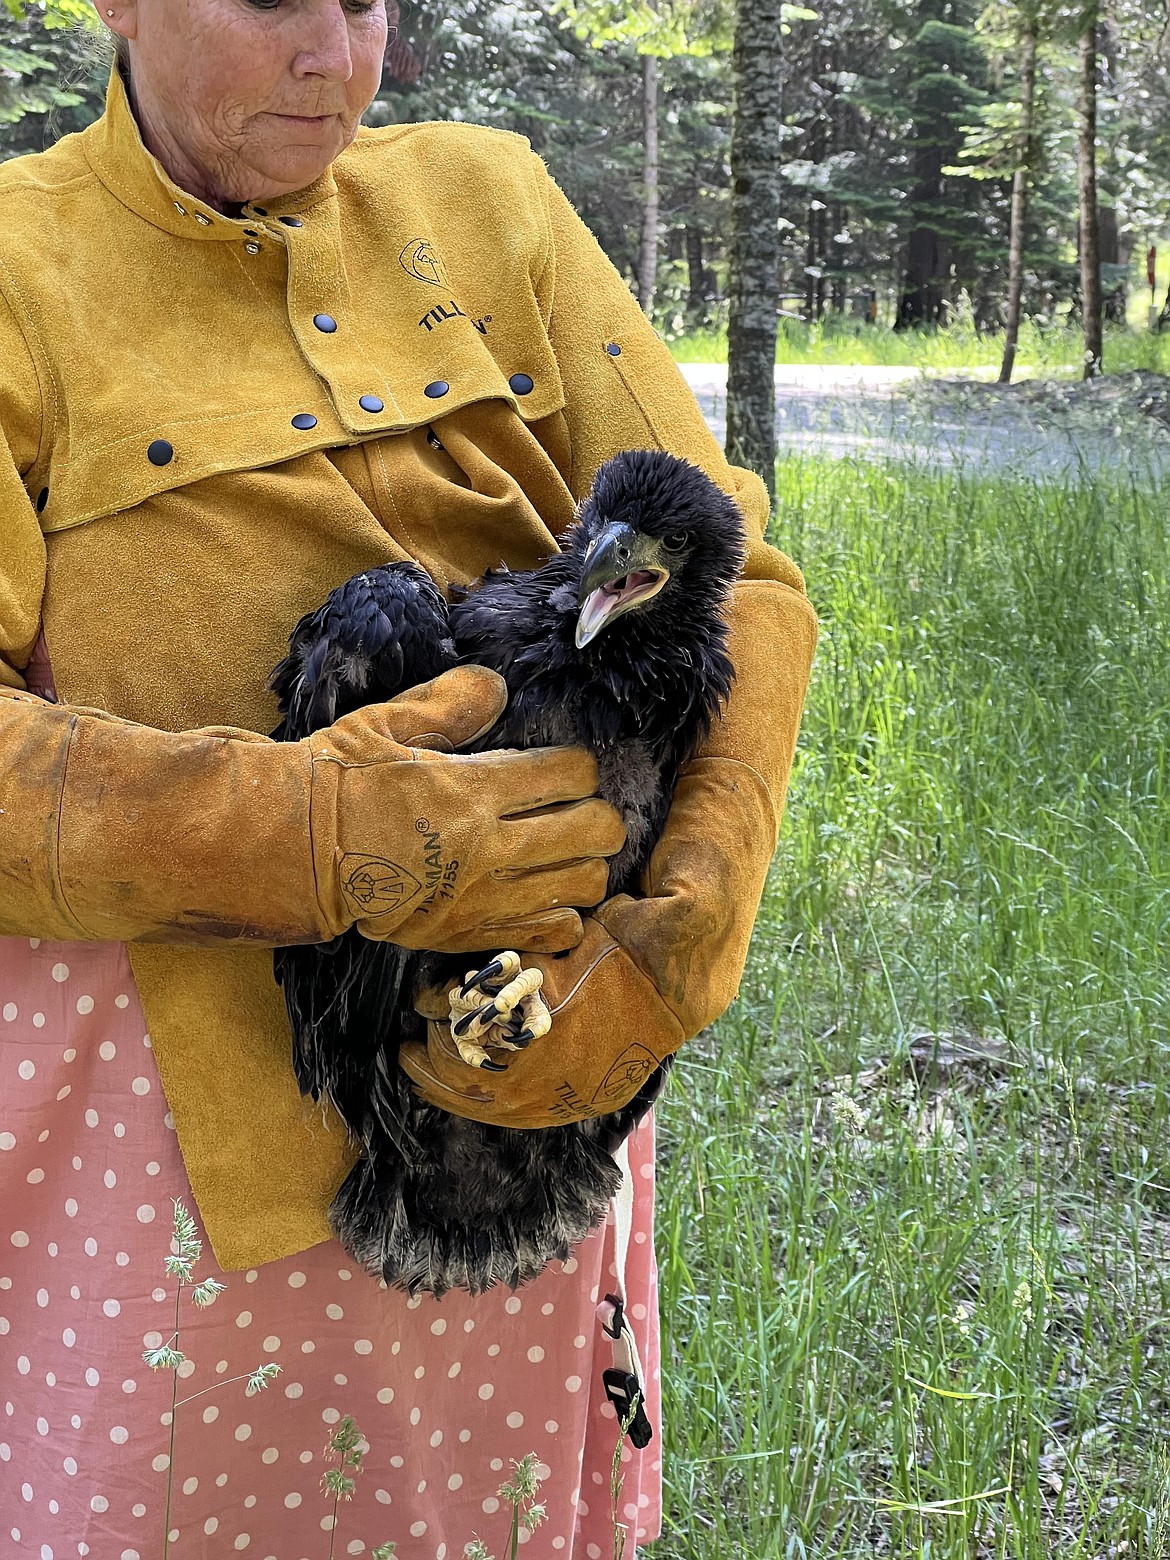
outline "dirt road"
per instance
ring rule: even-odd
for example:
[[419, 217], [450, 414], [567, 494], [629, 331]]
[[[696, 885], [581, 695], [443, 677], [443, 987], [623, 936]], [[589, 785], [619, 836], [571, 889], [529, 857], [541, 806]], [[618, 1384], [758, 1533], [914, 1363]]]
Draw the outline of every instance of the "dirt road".
[[[915, 369], [799, 365], [776, 366], [777, 443], [782, 454], [806, 451], [845, 457], [884, 459], [895, 456], [944, 467], [975, 464], [1004, 472], [1058, 480], [1103, 467], [1123, 467], [1138, 476], [1163, 479], [1170, 471], [1170, 383], [1153, 374], [1138, 373], [1110, 376], [1087, 386], [1071, 381], [1028, 381], [1003, 389], [988, 382], [991, 373], [959, 379], [928, 376]], [[681, 364], [682, 370], [720, 444], [726, 432], [726, 364]]]

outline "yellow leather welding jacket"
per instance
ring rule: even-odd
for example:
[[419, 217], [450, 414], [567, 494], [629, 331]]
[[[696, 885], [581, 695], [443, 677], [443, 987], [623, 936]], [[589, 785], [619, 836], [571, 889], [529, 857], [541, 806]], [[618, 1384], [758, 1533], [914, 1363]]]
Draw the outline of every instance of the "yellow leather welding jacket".
[[[470, 580], [490, 566], [533, 567], [552, 553], [601, 461], [625, 447], [665, 447], [700, 464], [743, 505], [751, 537], [746, 575], [804, 591], [798, 569], [761, 539], [768, 505], [759, 479], [726, 464], [676, 368], [618, 275], [522, 137], [464, 125], [431, 124], [366, 131], [311, 188], [225, 216], [176, 187], [144, 146], [116, 71], [101, 120], [46, 152], [0, 166], [0, 681], [16, 686], [43, 629], [59, 698], [172, 731], [219, 723], [268, 732], [277, 716], [265, 683], [297, 619], [352, 573], [395, 559], [417, 559], [442, 585]], [[341, 1130], [299, 1099], [289, 1064], [287, 1022], [266, 949], [131, 946], [130, 955], [192, 1186], [218, 1259], [228, 1269], [276, 1258], [328, 1237], [325, 1208], [351, 1157]]]

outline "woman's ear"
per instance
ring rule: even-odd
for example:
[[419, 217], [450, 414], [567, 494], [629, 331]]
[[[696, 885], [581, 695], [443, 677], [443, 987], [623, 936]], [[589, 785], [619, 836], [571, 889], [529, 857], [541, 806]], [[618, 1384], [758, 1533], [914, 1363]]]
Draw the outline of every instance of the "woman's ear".
[[137, 0], [93, 0], [94, 5], [105, 26], [120, 37], [130, 40], [136, 38], [137, 26]]

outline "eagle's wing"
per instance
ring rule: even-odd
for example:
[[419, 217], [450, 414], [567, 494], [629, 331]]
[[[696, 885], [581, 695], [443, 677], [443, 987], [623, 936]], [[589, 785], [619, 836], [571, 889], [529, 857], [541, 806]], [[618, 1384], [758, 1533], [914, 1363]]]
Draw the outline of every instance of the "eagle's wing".
[[[274, 974], [284, 992], [292, 1035], [294, 1068], [301, 1091], [317, 1099], [328, 1096], [355, 1135], [364, 1135], [371, 1113], [388, 1135], [398, 1141], [405, 1130], [401, 1077], [396, 1066], [378, 1068], [379, 1053], [395, 1058], [399, 1042], [418, 1024], [411, 1004], [417, 955], [393, 945], [373, 942], [351, 929], [327, 944], [274, 950]], [[299, 740], [356, 708], [388, 699], [454, 666], [456, 658], [443, 598], [427, 575], [413, 564], [384, 565], [352, 577], [335, 590], [320, 609], [302, 618], [290, 637], [290, 652], [275, 670], [268, 686], [277, 694], [282, 720], [272, 735], [281, 740]]]

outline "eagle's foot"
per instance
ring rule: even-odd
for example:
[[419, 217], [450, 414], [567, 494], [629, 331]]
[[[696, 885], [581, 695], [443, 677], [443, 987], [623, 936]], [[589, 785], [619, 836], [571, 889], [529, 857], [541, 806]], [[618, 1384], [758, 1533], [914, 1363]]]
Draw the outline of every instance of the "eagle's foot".
[[448, 995], [453, 1038], [463, 1060], [471, 1066], [493, 1071], [504, 1070], [507, 1064], [493, 1059], [489, 1049], [516, 1052], [551, 1029], [551, 1014], [540, 993], [544, 974], [538, 969], [523, 969], [519, 953], [505, 950], [480, 971], [468, 971], [463, 984], [451, 988]]

